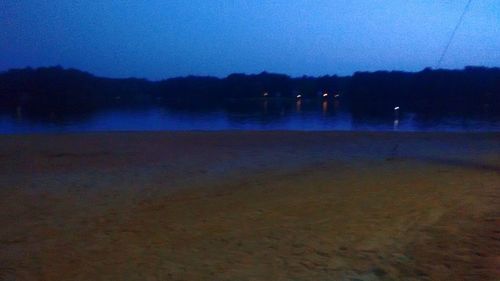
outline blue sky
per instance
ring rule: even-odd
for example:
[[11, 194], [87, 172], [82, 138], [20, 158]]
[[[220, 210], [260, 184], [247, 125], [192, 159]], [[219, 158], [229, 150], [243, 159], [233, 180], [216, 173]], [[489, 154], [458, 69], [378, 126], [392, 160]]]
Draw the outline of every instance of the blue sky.
[[[210, 75], [222, 77], [235, 72], [243, 73], [276, 72], [294, 76], [334, 74], [347, 75], [359, 70], [400, 70], [417, 71], [429, 66], [434, 67], [465, 5], [468, 0], [273, 0], [162, 0], [71, 0], [0, 0], [0, 70], [19, 67], [59, 65], [81, 69], [101, 76], [118, 77], [142, 77], [152, 79], [190, 75]], [[461, 68], [466, 65], [500, 66], [500, 0], [474, 0], [442, 64], [443, 68]]]

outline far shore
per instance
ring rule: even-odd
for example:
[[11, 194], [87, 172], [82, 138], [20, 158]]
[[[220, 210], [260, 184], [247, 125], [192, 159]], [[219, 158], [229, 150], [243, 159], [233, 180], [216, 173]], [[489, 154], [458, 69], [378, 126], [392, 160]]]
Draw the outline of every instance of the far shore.
[[0, 280], [343, 280], [500, 280], [500, 133], [322, 132], [278, 131], [214, 131], [208, 132], [131, 132], [7, 135], [0, 135]]

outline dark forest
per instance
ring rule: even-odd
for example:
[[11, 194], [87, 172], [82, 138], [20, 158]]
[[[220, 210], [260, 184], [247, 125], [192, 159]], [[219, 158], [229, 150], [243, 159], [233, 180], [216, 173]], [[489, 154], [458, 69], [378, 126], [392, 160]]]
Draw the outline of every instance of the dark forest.
[[419, 72], [384, 71], [370, 72], [356, 72], [352, 76], [292, 77], [285, 75], [264, 72], [256, 75], [232, 74], [224, 78], [191, 76], [154, 81], [134, 78], [118, 79], [98, 77], [86, 72], [58, 67], [52, 67], [15, 69], [0, 73], [0, 105], [3, 110], [21, 107], [28, 111], [41, 112], [88, 111], [123, 106], [131, 107], [163, 103], [192, 104], [201, 104], [205, 106], [224, 103], [236, 99], [296, 99], [299, 94], [302, 99], [338, 99], [347, 104], [353, 110], [363, 111], [400, 106], [416, 112], [430, 112], [438, 110], [481, 110], [485, 108], [498, 108], [500, 103], [500, 68], [467, 67], [462, 70], [425, 69]]

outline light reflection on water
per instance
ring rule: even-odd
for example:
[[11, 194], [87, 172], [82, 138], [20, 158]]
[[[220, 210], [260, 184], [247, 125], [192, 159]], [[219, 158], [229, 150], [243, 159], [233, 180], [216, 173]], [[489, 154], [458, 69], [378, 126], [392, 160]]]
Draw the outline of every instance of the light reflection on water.
[[333, 130], [344, 131], [491, 131], [500, 132], [500, 120], [499, 116], [454, 114], [442, 115], [425, 115], [402, 111], [378, 115], [363, 113], [354, 113], [342, 107], [339, 101], [306, 101], [302, 99], [286, 103], [271, 101], [267, 99], [251, 103], [235, 103], [229, 105], [191, 108], [160, 105], [153, 107], [137, 109], [120, 109], [82, 113], [74, 115], [70, 114], [57, 114], [52, 112], [39, 116], [34, 116], [24, 113], [21, 108], [17, 108], [12, 112], [0, 115], [0, 133], [69, 132], [112, 131], [219, 130], [294, 130], [317, 131]]

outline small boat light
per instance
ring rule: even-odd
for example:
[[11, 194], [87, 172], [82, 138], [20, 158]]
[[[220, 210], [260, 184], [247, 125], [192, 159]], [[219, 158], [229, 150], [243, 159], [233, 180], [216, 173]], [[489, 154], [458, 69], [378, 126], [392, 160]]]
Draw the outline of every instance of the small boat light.
[[302, 96], [303, 95], [299, 94], [295, 97], [297, 98], [301, 98]]
[[395, 110], [399, 110], [400, 108], [401, 107], [397, 106], [393, 109]]
[[328, 95], [329, 94], [325, 93], [324, 92], [323, 97], [327, 97]]
[[266, 91], [263, 95], [265, 97], [269, 95]]

